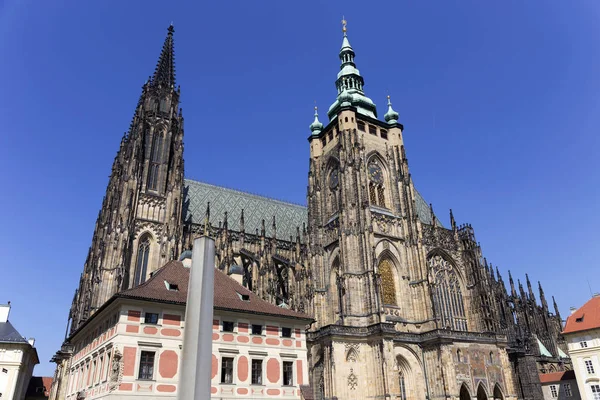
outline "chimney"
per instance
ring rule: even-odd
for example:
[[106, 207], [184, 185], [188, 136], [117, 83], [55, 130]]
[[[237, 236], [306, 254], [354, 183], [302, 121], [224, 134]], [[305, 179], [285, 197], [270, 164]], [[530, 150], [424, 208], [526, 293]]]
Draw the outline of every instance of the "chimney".
[[35, 343], [35, 338], [30, 338], [29, 337], [28, 342], [31, 346], [32, 347], [34, 347]]
[[4, 323], [8, 321], [8, 319], [11, 307], [10, 302], [7, 303], [9, 304], [4, 304], [0, 305], [0, 323]]
[[577, 310], [577, 308], [575, 307], [570, 307], [571, 315], [575, 313]]

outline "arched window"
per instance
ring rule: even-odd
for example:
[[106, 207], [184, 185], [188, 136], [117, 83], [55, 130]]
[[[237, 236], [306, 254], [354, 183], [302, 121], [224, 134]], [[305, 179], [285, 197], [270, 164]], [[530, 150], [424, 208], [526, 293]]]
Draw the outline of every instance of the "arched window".
[[399, 384], [401, 400], [407, 400], [406, 391], [406, 385], [404, 373], [403, 371], [400, 371], [399, 376]]
[[140, 239], [138, 247], [136, 267], [134, 281], [134, 285], [137, 286], [145, 282], [146, 279], [148, 263], [150, 247], [150, 235], [146, 235]]
[[367, 171], [368, 169], [369, 185], [369, 195], [370, 203], [377, 206], [386, 208], [385, 190], [384, 183], [384, 174], [381, 166], [376, 159], [371, 159], [368, 164]]
[[459, 280], [455, 270], [451, 264], [438, 254], [428, 259], [430, 272], [433, 279], [432, 284], [433, 305], [436, 317], [440, 322], [440, 328], [456, 330], [457, 331], [467, 331], [467, 324], [462, 293]]
[[338, 198], [339, 176], [339, 171], [337, 167], [334, 167], [331, 171], [329, 175], [329, 187], [331, 194], [331, 210], [332, 214], [338, 211]]
[[493, 364], [494, 362], [494, 356], [493, 352], [490, 352], [489, 355], [489, 360], [490, 364]]
[[460, 349], [458, 349], [457, 352], [457, 362], [462, 362], [462, 353]]
[[381, 278], [382, 293], [383, 303], [386, 305], [397, 305], [396, 296], [396, 292], [395, 281], [393, 271], [394, 265], [390, 260], [386, 258], [381, 261], [379, 265], [379, 271]]
[[160, 164], [162, 159], [163, 143], [163, 136], [158, 133], [154, 135], [152, 145], [149, 168], [149, 171], [147, 187], [152, 190], [158, 190], [158, 180]]
[[159, 108], [160, 112], [166, 113], [168, 111], [167, 107], [167, 103], [166, 99], [161, 99], [159, 104]]

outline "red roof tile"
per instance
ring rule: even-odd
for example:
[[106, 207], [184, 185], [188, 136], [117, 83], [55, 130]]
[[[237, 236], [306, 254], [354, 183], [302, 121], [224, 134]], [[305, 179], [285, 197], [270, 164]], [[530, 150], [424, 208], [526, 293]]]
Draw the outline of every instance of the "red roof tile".
[[[263, 300], [255, 294], [242, 286], [236, 281], [217, 269], [215, 269], [214, 282], [214, 308], [217, 309], [271, 315], [282, 317], [303, 319], [308, 321], [312, 320], [311, 316], [288, 309], [279, 307]], [[186, 305], [190, 269], [183, 266], [181, 261], [171, 261], [155, 272], [151, 278], [143, 284], [131, 289], [126, 290], [116, 295], [119, 297], [140, 299]], [[168, 290], [165, 281], [172, 285], [176, 284], [179, 290]], [[242, 300], [241, 295], [249, 295], [249, 301]]]
[[539, 374], [540, 382], [543, 383], [547, 383], [558, 382], [568, 380], [575, 380], [575, 374], [573, 370], [569, 370], [567, 371], [562, 371], [550, 373], [543, 374]]
[[[32, 376], [29, 382], [28, 387], [26, 393], [26, 398], [39, 399], [46, 399], [49, 397], [49, 393], [51, 389], [53, 378], [51, 377], [40, 377]], [[37, 392], [38, 388], [43, 388], [43, 392]]]
[[568, 317], [565, 326], [563, 333], [570, 333], [593, 329], [600, 328], [600, 296], [596, 296], [591, 299], [576, 311]]

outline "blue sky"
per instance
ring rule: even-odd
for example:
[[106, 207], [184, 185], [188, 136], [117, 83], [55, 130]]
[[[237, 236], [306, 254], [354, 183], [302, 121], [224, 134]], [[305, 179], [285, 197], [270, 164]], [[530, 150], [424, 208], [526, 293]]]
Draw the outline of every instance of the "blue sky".
[[74, 1], [0, 0], [0, 211], [0, 302], [12, 301], [11, 321], [23, 335], [36, 337], [41, 363], [34, 372], [38, 375], [52, 375], [53, 367], [48, 361], [62, 342], [69, 306], [81, 272], [114, 157], [122, 135], [128, 127], [144, 81], [152, 73], [170, 21], [174, 22], [177, 74], [185, 120], [185, 165], [187, 177], [304, 204], [306, 197], [309, 125], [315, 100], [324, 112], [334, 100], [342, 15], [348, 20], [348, 32], [368, 94], [378, 105], [381, 116], [389, 93], [405, 127], [404, 137], [411, 170], [416, 186], [447, 226], [450, 207], [459, 223], [471, 222], [488, 260], [498, 265], [506, 281], [509, 268], [522, 281], [527, 270], [535, 286], [540, 279], [548, 296], [555, 295], [565, 318], [570, 306], [579, 306], [589, 298], [591, 291], [600, 291], [595, 253], [600, 239], [598, 152], [600, 117], [600, 45], [600, 4], [596, 1], [399, 1], [395, 2], [321, 1], [196, 2], [132, 1]]

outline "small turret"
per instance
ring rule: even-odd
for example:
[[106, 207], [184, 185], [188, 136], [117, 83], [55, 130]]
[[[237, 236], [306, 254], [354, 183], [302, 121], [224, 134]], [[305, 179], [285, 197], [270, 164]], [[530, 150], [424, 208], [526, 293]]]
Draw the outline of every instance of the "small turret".
[[318, 109], [316, 105], [314, 108], [315, 111], [314, 116], [314, 120], [312, 124], [309, 127], [312, 133], [312, 136], [318, 136], [321, 132], [323, 128], [323, 124], [319, 121], [318, 116]]
[[387, 97], [387, 101], [388, 109], [384, 117], [387, 123], [391, 125], [399, 123], [398, 122], [399, 114], [395, 111], [393, 110], [391, 100], [389, 94]]

